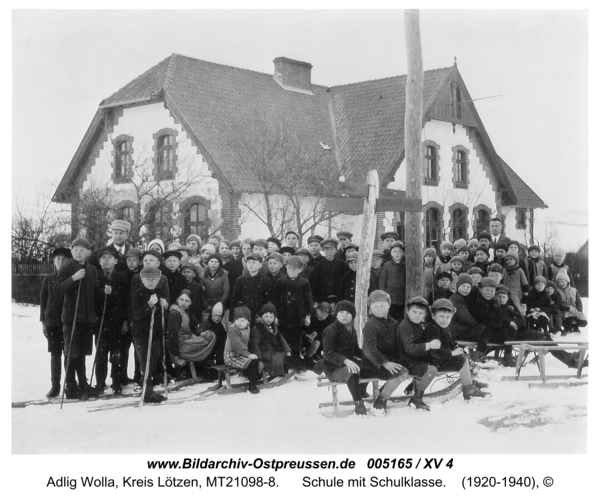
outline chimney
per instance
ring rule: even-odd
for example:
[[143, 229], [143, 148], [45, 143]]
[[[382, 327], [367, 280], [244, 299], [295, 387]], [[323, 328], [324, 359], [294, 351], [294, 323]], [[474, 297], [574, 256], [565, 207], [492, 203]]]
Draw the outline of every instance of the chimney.
[[312, 95], [311, 86], [311, 74], [312, 64], [283, 57], [278, 57], [273, 60], [274, 64], [274, 73], [273, 78], [283, 89], [305, 94]]

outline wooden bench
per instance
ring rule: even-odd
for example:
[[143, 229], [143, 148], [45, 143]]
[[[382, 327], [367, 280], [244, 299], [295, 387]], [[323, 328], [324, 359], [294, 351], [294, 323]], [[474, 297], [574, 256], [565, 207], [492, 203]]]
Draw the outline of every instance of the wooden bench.
[[522, 377], [523, 380], [541, 380], [544, 385], [547, 379], [552, 378], [565, 378], [565, 376], [546, 376], [546, 370], [545, 357], [549, 352], [559, 350], [578, 350], [579, 352], [576, 377], [581, 380], [583, 367], [589, 347], [589, 342], [552, 341], [516, 341], [506, 342], [512, 346], [518, 348], [519, 352], [516, 367], [515, 377], [503, 377], [503, 380], [519, 380], [521, 368], [524, 364], [529, 353], [535, 353], [538, 357], [538, 365], [540, 376], [534, 376]]
[[[317, 384], [318, 387], [331, 387], [332, 393], [332, 404], [334, 409], [334, 413], [338, 411], [339, 405], [337, 386], [339, 384], [345, 385], [345, 382], [332, 382], [328, 380], [325, 376], [321, 375], [318, 379]], [[379, 395], [379, 382], [380, 380], [385, 382], [385, 380], [376, 378], [368, 378], [366, 379], [360, 379], [358, 383], [371, 383], [373, 390], [373, 398], [376, 399]], [[324, 404], [320, 404], [319, 407], [330, 406], [329, 402]]]
[[[238, 369], [231, 367], [227, 365], [216, 365], [210, 367], [218, 371], [218, 388], [222, 387], [223, 381], [224, 379], [227, 389], [232, 390], [231, 376], [240, 373]], [[265, 371], [263, 369], [262, 375], [263, 379], [263, 383], [268, 384], [268, 377]]]
[[[464, 347], [470, 359], [470, 352], [476, 350], [478, 343], [471, 341], [459, 341], [454, 342], [459, 346]], [[494, 357], [498, 358], [498, 353], [500, 349], [504, 349], [509, 343], [507, 342], [503, 344], [493, 343], [487, 343], [486, 353], [494, 349], [495, 351], [495, 355]]]

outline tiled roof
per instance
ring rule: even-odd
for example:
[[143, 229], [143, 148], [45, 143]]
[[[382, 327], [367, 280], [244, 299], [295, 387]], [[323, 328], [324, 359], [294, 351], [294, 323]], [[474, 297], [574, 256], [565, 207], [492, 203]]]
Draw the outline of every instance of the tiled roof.
[[[403, 155], [404, 149], [405, 96], [406, 88], [406, 75], [339, 86], [332, 88], [334, 114], [338, 133], [338, 140], [342, 161], [342, 172], [348, 180], [363, 180], [370, 169], [377, 168], [380, 180], [387, 179], [391, 171], [395, 171]], [[454, 68], [449, 67], [440, 69], [425, 71], [423, 77], [423, 110], [426, 111], [431, 105]]]
[[[239, 192], [261, 192], [261, 185], [248, 166], [248, 152], [268, 122], [272, 131], [285, 122], [286, 134], [303, 147], [302, 154], [312, 158], [324, 154], [320, 142], [331, 146], [329, 165], [335, 169], [335, 155], [346, 180], [363, 181], [369, 169], [376, 168], [381, 182], [388, 183], [404, 156], [404, 124], [406, 75], [361, 82], [328, 88], [313, 83], [311, 95], [285, 90], [273, 79], [273, 75], [172, 54], [101, 102], [101, 107], [116, 106], [122, 103], [162, 97], [207, 159], [220, 180]], [[424, 117], [456, 71], [454, 66], [424, 72], [423, 93]], [[503, 162], [504, 177], [508, 179], [517, 196], [519, 206], [547, 207], [544, 202]], [[74, 180], [86, 149], [80, 146], [53, 198], [59, 199]], [[334, 148], [333, 124], [335, 124], [336, 144]]]
[[501, 165], [515, 194], [517, 201], [516, 205], [519, 207], [536, 208], [549, 208], [544, 202], [508, 165], [502, 158], [498, 157]]

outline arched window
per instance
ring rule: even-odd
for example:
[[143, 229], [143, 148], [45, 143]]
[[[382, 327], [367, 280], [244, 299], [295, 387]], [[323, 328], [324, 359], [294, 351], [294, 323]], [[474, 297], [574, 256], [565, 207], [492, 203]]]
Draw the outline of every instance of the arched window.
[[125, 135], [120, 135], [114, 140], [113, 155], [113, 160], [112, 164], [113, 168], [113, 173], [112, 178], [115, 183], [123, 183], [129, 181], [130, 174], [130, 170], [133, 164], [133, 137]]
[[148, 229], [147, 235], [150, 240], [152, 239], [159, 238], [165, 243], [165, 245], [171, 241], [171, 229], [173, 225], [172, 207], [172, 203], [161, 204], [159, 203], [155, 203], [149, 207], [146, 218]]
[[201, 230], [204, 223], [206, 219], [206, 210], [205, 206], [198, 203], [190, 205], [184, 216], [185, 227], [185, 231], [187, 235], [192, 234], [201, 234]]
[[135, 219], [135, 211], [134, 207], [130, 206], [125, 206], [121, 208], [120, 208], [118, 212], [120, 220], [125, 220], [131, 223], [133, 223]]
[[479, 205], [473, 209], [474, 215], [475, 216], [474, 227], [473, 226], [475, 237], [480, 231], [489, 231], [489, 225], [491, 217], [491, 210], [484, 206]]
[[468, 239], [467, 230], [467, 222], [466, 211], [461, 208], [456, 208], [451, 212], [452, 236], [452, 241], [455, 241], [459, 239]]
[[433, 207], [426, 209], [425, 216], [425, 246], [429, 247], [433, 245], [438, 248], [441, 241], [441, 232], [440, 227], [441, 221], [440, 212], [438, 208]]

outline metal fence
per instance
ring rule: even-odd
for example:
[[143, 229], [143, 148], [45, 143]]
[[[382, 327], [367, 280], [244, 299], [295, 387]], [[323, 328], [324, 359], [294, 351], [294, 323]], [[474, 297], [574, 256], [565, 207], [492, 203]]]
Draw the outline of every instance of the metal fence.
[[41, 286], [44, 278], [55, 271], [53, 263], [26, 263], [12, 262], [12, 299], [18, 303], [40, 305], [40, 296]]

